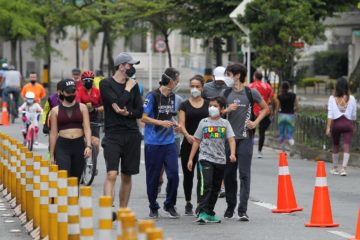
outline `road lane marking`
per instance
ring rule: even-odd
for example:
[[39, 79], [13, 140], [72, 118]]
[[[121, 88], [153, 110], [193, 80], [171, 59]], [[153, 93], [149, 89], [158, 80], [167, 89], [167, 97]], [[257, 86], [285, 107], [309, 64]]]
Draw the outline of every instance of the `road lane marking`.
[[44, 144], [39, 142], [38, 144], [34, 144], [33, 147], [35, 149], [39, 149], [37, 150], [44, 149], [48, 149], [48, 144]]
[[350, 234], [340, 231], [328, 231], [328, 232], [341, 237], [344, 238], [348, 239], [350, 238], [354, 238], [354, 236]]
[[272, 204], [263, 202], [256, 201], [252, 202], [257, 205], [271, 210], [276, 208], [276, 206]]

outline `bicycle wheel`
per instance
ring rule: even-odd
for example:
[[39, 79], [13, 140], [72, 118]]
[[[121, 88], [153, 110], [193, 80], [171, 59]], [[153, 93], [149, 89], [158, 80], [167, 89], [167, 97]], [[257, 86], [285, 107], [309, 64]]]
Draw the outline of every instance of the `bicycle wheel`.
[[15, 102], [11, 99], [10, 98], [7, 104], [8, 104], [8, 112], [10, 116], [11, 123], [14, 123], [15, 121], [15, 116], [16, 118], [15, 113], [16, 115], [15, 110]]
[[90, 186], [95, 178], [97, 166], [97, 151], [94, 145], [92, 145], [92, 152], [91, 157], [87, 158], [86, 160], [81, 182], [83, 184], [87, 186]]
[[34, 137], [35, 137], [34, 133], [34, 129], [32, 127], [30, 130], [30, 134], [29, 132], [30, 135], [27, 145], [29, 151], [32, 151], [33, 149]]

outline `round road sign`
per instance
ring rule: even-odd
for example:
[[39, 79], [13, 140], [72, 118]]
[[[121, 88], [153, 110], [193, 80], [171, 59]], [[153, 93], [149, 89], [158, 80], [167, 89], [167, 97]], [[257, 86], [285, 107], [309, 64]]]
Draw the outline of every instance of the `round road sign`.
[[89, 45], [88, 41], [84, 40], [81, 40], [80, 42], [80, 46], [79, 46], [81, 50], [85, 51], [86, 50], [88, 49]]
[[156, 41], [155, 44], [155, 50], [158, 52], [165, 52], [166, 50], [166, 44], [164, 40], [162, 39], [160, 39]]

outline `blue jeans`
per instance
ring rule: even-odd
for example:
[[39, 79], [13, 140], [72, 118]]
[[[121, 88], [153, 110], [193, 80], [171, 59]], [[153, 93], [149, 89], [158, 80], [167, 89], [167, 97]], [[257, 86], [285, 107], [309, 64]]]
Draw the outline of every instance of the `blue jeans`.
[[178, 155], [176, 143], [164, 145], [157, 145], [145, 144], [145, 158], [146, 176], [147, 192], [149, 203], [150, 209], [159, 209], [160, 207], [157, 201], [158, 189], [160, 175], [162, 167], [164, 166], [168, 182], [167, 181], [166, 194], [166, 199], [163, 206], [167, 208], [176, 206], [177, 191], [179, 183]]
[[7, 96], [8, 98], [9, 93], [11, 93], [13, 94], [13, 98], [15, 103], [15, 111], [17, 112], [19, 106], [17, 105], [19, 105], [19, 101], [20, 89], [15, 87], [8, 87], [4, 88], [2, 95], [2, 99], [4, 103], [5, 102], [7, 101]]

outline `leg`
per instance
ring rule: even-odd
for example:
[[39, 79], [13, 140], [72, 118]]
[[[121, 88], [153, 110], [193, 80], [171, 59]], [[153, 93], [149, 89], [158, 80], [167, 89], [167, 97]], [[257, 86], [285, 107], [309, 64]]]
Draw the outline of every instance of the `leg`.
[[163, 160], [164, 152], [161, 151], [163, 151], [162, 146], [154, 145], [145, 145], [145, 158], [146, 176], [147, 192], [149, 203], [149, 207], [154, 210], [159, 209], [159, 205], [156, 200], [157, 199], [158, 191], [157, 193], [159, 181], [161, 169], [163, 165]]
[[68, 146], [66, 143], [66, 139], [59, 137], [56, 142], [56, 144], [54, 154], [55, 162], [58, 166], [59, 170], [66, 170], [69, 174], [71, 170], [71, 156], [68, 150]]
[[[230, 162], [228, 158], [229, 154], [229, 147], [227, 143], [226, 145], [226, 149], [227, 155], [226, 153], [227, 158], [227, 162], [225, 166], [224, 175], [225, 195], [227, 204], [227, 208], [233, 211], [235, 209], [237, 202], [237, 191], [238, 187], [237, 178], [237, 167], [238, 163], [237, 162], [238, 160], [234, 163]], [[236, 140], [236, 145], [238, 145], [238, 140]], [[238, 155], [237, 159], [239, 159]]]
[[185, 197], [185, 201], [187, 202], [191, 202], [191, 197], [192, 193], [193, 183], [194, 172], [196, 168], [196, 161], [194, 161], [193, 171], [189, 171], [187, 167], [187, 164], [189, 156], [191, 149], [191, 145], [185, 144], [183, 144], [181, 148], [181, 154], [180, 152], [181, 158], [181, 162], [183, 173], [183, 185]]
[[286, 123], [285, 123], [283, 118], [283, 114], [279, 114], [278, 119], [279, 136], [279, 141], [280, 147], [281, 147], [283, 151], [284, 149], [285, 133], [285, 131]]
[[121, 176], [121, 183], [119, 195], [120, 203], [120, 208], [126, 208], [128, 205], [129, 200], [132, 186], [132, 182], [131, 175], [127, 175], [122, 173]]
[[339, 155], [339, 151], [340, 137], [341, 136], [337, 129], [336, 124], [336, 119], [331, 130], [332, 140], [333, 140], [332, 151], [333, 168], [331, 171], [332, 174], [338, 174]]
[[264, 144], [265, 138], [265, 133], [269, 126], [271, 122], [269, 116], [267, 116], [260, 122], [259, 129], [259, 138], [258, 151], [261, 152]]
[[17, 114], [19, 105], [19, 100], [20, 90], [16, 88], [13, 88], [12, 92], [13, 94], [15, 105], [15, 111]]
[[212, 188], [209, 200], [208, 208], [208, 212], [206, 212], [210, 215], [215, 215], [214, 209], [216, 204], [221, 186], [221, 183], [223, 178], [225, 166], [223, 165], [217, 164], [213, 164], [212, 184]]
[[200, 213], [204, 212], [207, 213], [209, 212], [209, 203], [212, 191], [212, 181], [214, 169], [213, 168], [213, 164], [209, 162], [204, 160], [201, 161], [199, 161], [198, 165], [200, 169], [201, 189], [199, 196], [199, 206], [198, 208]]
[[85, 148], [85, 143], [83, 138], [80, 138], [76, 140], [71, 140], [72, 145], [68, 147], [72, 150], [71, 168], [70, 175], [73, 177], [77, 177], [79, 181], [80, 180], [83, 173], [84, 168], [85, 164], [84, 152]]
[[251, 168], [251, 163], [253, 150], [253, 146], [252, 139], [243, 139], [245, 140], [240, 140], [239, 145], [238, 143], [239, 148], [237, 148], [237, 152], [239, 168], [240, 190], [240, 201], [238, 209], [238, 213], [246, 213], [247, 209], [248, 201], [250, 193]]
[[165, 145], [165, 149], [164, 164], [168, 182], [167, 185], [166, 190], [167, 194], [166, 199], [164, 203], [164, 207], [169, 208], [173, 207], [176, 205], [177, 195], [177, 191], [179, 183], [179, 176], [178, 161], [178, 157], [176, 145], [174, 142], [173, 144]]
[[95, 148], [97, 152], [97, 156], [98, 156], [100, 148], [99, 146], [100, 144], [100, 139], [98, 137], [92, 136], [91, 139], [91, 141]]

